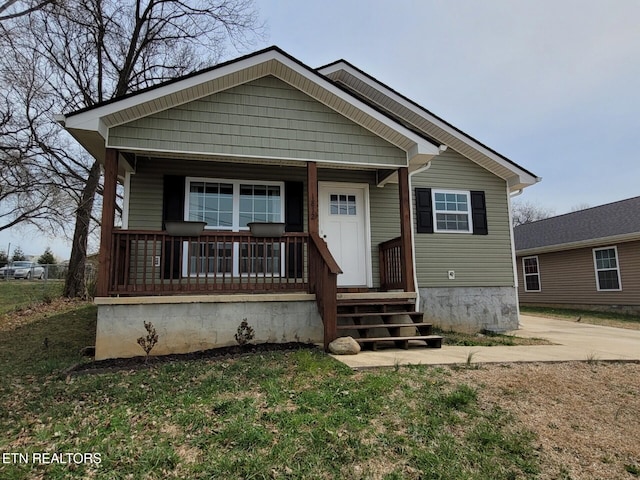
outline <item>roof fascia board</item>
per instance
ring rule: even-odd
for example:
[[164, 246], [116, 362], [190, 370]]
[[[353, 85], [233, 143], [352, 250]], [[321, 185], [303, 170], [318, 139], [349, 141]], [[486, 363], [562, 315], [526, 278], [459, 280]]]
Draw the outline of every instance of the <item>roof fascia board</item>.
[[[177, 92], [253, 66], [273, 60], [277, 61], [334, 95], [352, 105], [362, 112], [414, 142], [418, 149], [419, 153], [436, 155], [439, 151], [439, 146], [432, 143], [393, 120], [337, 86], [320, 74], [278, 49], [274, 48], [252, 56], [244, 58], [204, 72], [198, 75], [190, 76], [176, 82], [171, 82], [110, 103], [64, 117], [64, 122], [67, 128], [76, 129], [96, 130], [106, 139], [106, 134], [100, 128], [100, 119], [106, 116]], [[289, 83], [274, 71], [269, 73]], [[198, 98], [188, 98], [185, 102], [196, 100]], [[314, 98], [323, 104], [322, 99]], [[300, 89], [296, 84], [291, 86]], [[155, 112], [147, 112], [145, 116]], [[207, 92], [205, 96], [211, 95]], [[128, 119], [126, 123], [132, 120]]]
[[340, 60], [331, 64], [321, 67], [317, 71], [324, 76], [338, 71], [343, 70], [357, 78], [359, 80], [377, 89], [403, 106], [426, 119], [445, 132], [457, 138], [476, 150], [490, 158], [504, 167], [512, 171], [520, 177], [519, 183], [534, 184], [541, 180], [540, 178], [520, 167], [453, 126], [397, 92], [344, 60]]
[[538, 254], [557, 252], [582, 248], [596, 247], [604, 245], [628, 242], [633, 241], [640, 241], [640, 232], [629, 233], [574, 242], [537, 247], [526, 249], [516, 250], [517, 256], [531, 255]]

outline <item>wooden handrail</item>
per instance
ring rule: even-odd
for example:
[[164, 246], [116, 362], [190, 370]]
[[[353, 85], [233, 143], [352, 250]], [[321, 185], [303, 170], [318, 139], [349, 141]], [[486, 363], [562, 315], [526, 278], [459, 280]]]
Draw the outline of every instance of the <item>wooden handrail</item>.
[[326, 243], [317, 233], [312, 233], [308, 235], [313, 241], [319, 253], [329, 269], [330, 273], [335, 274], [342, 274], [343, 272], [330, 252]]
[[309, 238], [309, 286], [310, 292], [315, 294], [319, 312], [323, 322], [324, 330], [324, 347], [327, 351], [329, 343], [337, 338], [337, 277], [342, 271], [328, 249], [325, 241], [316, 233], [310, 233]]

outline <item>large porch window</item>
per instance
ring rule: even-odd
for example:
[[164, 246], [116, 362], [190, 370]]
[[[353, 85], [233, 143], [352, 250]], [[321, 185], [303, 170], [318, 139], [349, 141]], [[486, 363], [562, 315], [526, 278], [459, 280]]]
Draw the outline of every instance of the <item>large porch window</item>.
[[[186, 184], [185, 219], [192, 221], [203, 221], [207, 223], [205, 229], [240, 232], [249, 230], [248, 224], [252, 222], [282, 222], [284, 214], [284, 183], [187, 177]], [[185, 243], [183, 250], [185, 258], [183, 272], [185, 276], [229, 274], [234, 276], [249, 275], [261, 275], [278, 276], [284, 268], [283, 246], [278, 242], [267, 240], [263, 242], [211, 242]]]
[[214, 179], [187, 177], [187, 195], [185, 206], [185, 219], [192, 221], [203, 221], [207, 223], [206, 229], [239, 231], [248, 229], [247, 224], [253, 222], [282, 222], [284, 207], [284, 184], [280, 182], [264, 182]]

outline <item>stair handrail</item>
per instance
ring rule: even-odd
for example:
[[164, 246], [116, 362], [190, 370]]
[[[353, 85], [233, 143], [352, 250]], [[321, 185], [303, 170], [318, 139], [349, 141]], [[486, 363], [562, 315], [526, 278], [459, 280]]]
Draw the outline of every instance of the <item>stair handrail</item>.
[[341, 269], [329, 250], [325, 241], [316, 232], [311, 232], [309, 235], [310, 240], [309, 245], [309, 292], [315, 294], [319, 312], [323, 322], [324, 328], [324, 347], [327, 351], [329, 343], [337, 338], [337, 275], [343, 273]]

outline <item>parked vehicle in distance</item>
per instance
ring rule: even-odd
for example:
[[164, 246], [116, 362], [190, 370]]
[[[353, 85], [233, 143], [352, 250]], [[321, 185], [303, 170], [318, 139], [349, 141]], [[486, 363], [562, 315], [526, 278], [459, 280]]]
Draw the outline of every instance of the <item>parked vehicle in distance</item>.
[[43, 266], [33, 262], [25, 261], [16, 261], [1, 268], [0, 269], [0, 278], [30, 279], [34, 278], [43, 279], [45, 275], [45, 271]]

